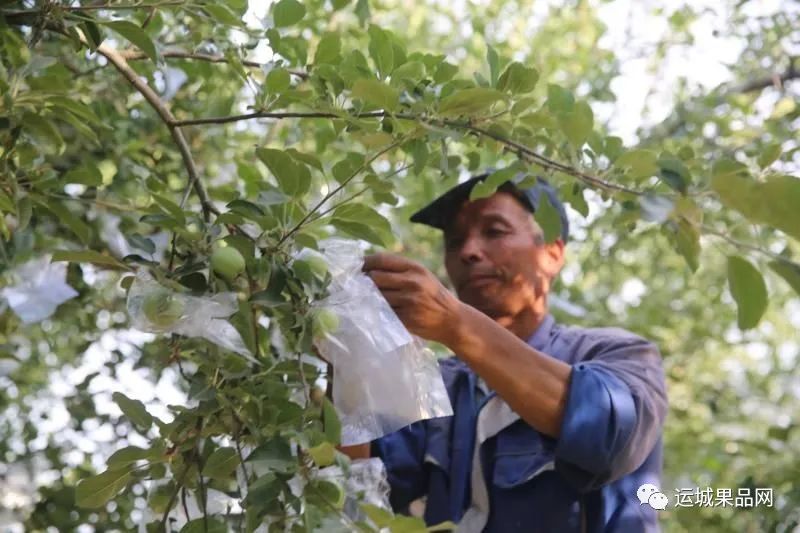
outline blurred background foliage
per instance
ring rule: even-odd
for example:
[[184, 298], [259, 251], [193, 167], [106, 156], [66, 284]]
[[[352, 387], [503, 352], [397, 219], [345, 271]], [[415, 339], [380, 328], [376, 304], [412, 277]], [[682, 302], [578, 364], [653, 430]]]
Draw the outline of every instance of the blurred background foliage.
[[[309, 399], [309, 385], [324, 374], [312, 361], [307, 304], [325, 285], [288, 266], [290, 253], [332, 233], [360, 238], [420, 261], [444, 278], [438, 232], [406, 222], [410, 213], [478, 168], [518, 165], [529, 173], [547, 175], [568, 201], [573, 229], [566, 267], [554, 290], [552, 308], [559, 320], [580, 325], [620, 325], [657, 342], [664, 356], [671, 407], [665, 430], [665, 473], [661, 488], [671, 497], [682, 487], [771, 487], [775, 505], [756, 509], [672, 507], [660, 514], [664, 531], [793, 531], [800, 523], [800, 451], [796, 415], [800, 408], [797, 329], [800, 325], [800, 267], [792, 258], [800, 235], [798, 169], [800, 6], [792, 1], [636, 2], [622, 0], [425, 2], [349, 0], [214, 3], [165, 0], [137, 5], [125, 2], [0, 2], [0, 253], [0, 284], [12, 286], [16, 267], [43, 254], [66, 249], [67, 283], [79, 292], [39, 324], [25, 325], [8, 307], [0, 318], [0, 520], [14, 530], [129, 530], [144, 524], [153, 531], [169, 518], [188, 531], [224, 525], [225, 499], [256, 493], [225, 516], [251, 530], [268, 521], [272, 530], [352, 529], [336, 504], [318, 494], [338, 490], [313, 478], [314, 469], [335, 460], [320, 457], [337, 439], [322, 405]], [[243, 299], [231, 321], [268, 372], [196, 339], [150, 335], [132, 330], [125, 309], [125, 271], [148, 268], [193, 294], [235, 290]], [[280, 473], [203, 470], [241, 446], [262, 450]], [[207, 269], [211, 248], [222, 239], [247, 259], [247, 274], [229, 284]], [[88, 508], [75, 505], [77, 481], [102, 472], [118, 474]], [[130, 445], [144, 450], [138, 459], [106, 464], [111, 453]], [[306, 480], [299, 500], [288, 485], [295, 474]], [[345, 200], [368, 210], [325, 210]], [[393, 530], [419, 530], [419, 523], [392, 522]], [[287, 112], [319, 116], [266, 118], [264, 114]], [[224, 121], [220, 117], [261, 113], [250, 120]], [[743, 275], [732, 256], [748, 260]], [[545, 161], [507, 143], [520, 143]], [[317, 453], [288, 453], [289, 445]], [[222, 494], [215, 510], [208, 494]]]

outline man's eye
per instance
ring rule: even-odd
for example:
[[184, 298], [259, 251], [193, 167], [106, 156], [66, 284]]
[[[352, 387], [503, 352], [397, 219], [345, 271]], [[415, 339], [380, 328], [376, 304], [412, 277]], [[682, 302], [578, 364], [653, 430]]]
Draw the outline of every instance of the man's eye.
[[486, 233], [490, 236], [493, 237], [498, 237], [503, 235], [507, 232], [499, 228], [489, 228]]

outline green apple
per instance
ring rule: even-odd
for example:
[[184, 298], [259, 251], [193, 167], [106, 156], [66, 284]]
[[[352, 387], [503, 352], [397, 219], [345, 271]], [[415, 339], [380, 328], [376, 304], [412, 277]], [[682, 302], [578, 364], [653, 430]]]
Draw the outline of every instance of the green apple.
[[166, 328], [172, 326], [181, 318], [184, 312], [184, 307], [183, 303], [167, 290], [158, 290], [146, 295], [143, 302], [142, 309], [145, 316], [149, 322], [159, 327]]
[[315, 338], [319, 338], [324, 337], [328, 334], [334, 333], [340, 327], [340, 321], [338, 315], [333, 311], [329, 309], [319, 309], [314, 311], [312, 318], [312, 333]]
[[215, 250], [212, 255], [210, 261], [211, 266], [215, 273], [227, 280], [231, 281], [245, 270], [245, 259], [239, 251], [231, 246], [220, 247]]
[[324, 279], [328, 271], [328, 267], [326, 262], [321, 256], [317, 255], [312, 255], [306, 259], [310, 269], [319, 279]]

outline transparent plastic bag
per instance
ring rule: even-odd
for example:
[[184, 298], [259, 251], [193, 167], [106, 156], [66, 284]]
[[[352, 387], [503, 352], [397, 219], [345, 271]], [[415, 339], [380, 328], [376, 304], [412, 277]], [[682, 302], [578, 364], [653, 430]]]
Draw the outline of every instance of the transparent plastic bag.
[[365, 503], [391, 511], [391, 507], [389, 498], [390, 488], [384, 463], [380, 458], [354, 460], [350, 465], [349, 471], [345, 473], [340, 466], [330, 466], [319, 470], [317, 477], [335, 482], [344, 488], [345, 500], [343, 511], [354, 522], [367, 520], [366, 514], [361, 510], [360, 504]]
[[20, 265], [11, 274], [11, 278], [19, 284], [0, 289], [0, 296], [7, 301], [9, 306], [25, 325], [39, 322], [52, 315], [60, 304], [77, 296], [78, 292], [66, 283], [67, 263], [63, 262], [51, 263], [51, 255], [48, 254]]
[[328, 297], [315, 303], [315, 307], [331, 310], [338, 316], [338, 329], [314, 341], [321, 355], [334, 366], [333, 399], [342, 423], [342, 445], [350, 445], [368, 442], [420, 420], [452, 415], [452, 408], [433, 352], [425, 347], [422, 341], [409, 333], [370, 278], [362, 272], [363, 254], [357, 242], [340, 239], [331, 239], [320, 243], [321, 254], [332, 277]]
[[239, 307], [236, 294], [232, 292], [218, 293], [208, 297], [197, 297], [171, 291], [155, 281], [148, 272], [139, 271], [128, 292], [127, 309], [133, 326], [139, 330], [156, 333], [174, 333], [189, 337], [201, 337], [221, 347], [243, 356], [251, 362], [259, 363], [252, 355], [244, 343], [239, 333], [226, 319], [237, 311]]

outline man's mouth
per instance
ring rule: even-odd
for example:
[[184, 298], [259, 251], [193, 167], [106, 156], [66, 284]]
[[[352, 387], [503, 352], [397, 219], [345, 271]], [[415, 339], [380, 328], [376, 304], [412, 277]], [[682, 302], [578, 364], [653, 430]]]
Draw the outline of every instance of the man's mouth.
[[469, 277], [464, 284], [464, 286], [473, 287], [478, 287], [488, 285], [499, 281], [499, 277], [495, 275], [485, 274], [478, 275], [474, 275]]

